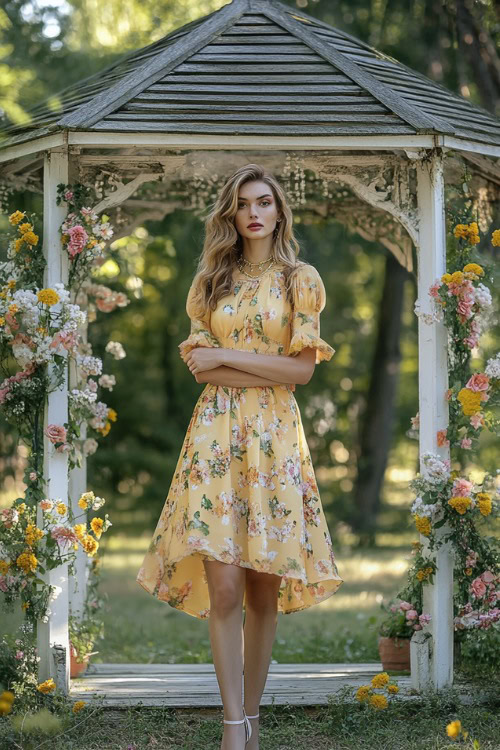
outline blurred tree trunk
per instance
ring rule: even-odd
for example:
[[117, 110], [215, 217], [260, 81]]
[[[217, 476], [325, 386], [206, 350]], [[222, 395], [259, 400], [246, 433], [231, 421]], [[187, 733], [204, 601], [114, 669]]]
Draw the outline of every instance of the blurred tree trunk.
[[353, 495], [355, 510], [352, 530], [359, 534], [359, 546], [370, 546], [374, 544], [376, 518], [380, 505], [380, 494], [387, 462], [388, 452], [391, 441], [400, 361], [401, 357], [400, 350], [401, 319], [405, 282], [409, 275], [392, 254], [388, 254], [386, 260], [384, 285], [380, 301], [377, 338], [373, 360], [371, 380], [367, 395], [366, 407], [360, 421], [360, 434], [358, 443], [357, 478]]
[[[481, 97], [483, 107], [496, 114], [500, 107], [500, 61], [492, 38], [488, 32], [486, 25], [478, 15], [481, 11], [469, 0], [455, 0], [452, 7], [447, 3], [448, 12], [455, 13], [456, 30], [458, 43], [457, 60], [460, 70], [460, 60], [468, 62], [473, 73], [473, 81], [476, 85]], [[462, 79], [461, 86], [466, 82]]]

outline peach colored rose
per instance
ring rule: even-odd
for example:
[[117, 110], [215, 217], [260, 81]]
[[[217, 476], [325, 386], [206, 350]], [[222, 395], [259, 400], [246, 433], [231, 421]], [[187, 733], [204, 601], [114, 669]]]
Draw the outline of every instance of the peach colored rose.
[[482, 373], [478, 373], [471, 376], [468, 381], [466, 385], [467, 388], [473, 391], [484, 391], [488, 389], [489, 385], [489, 378], [486, 374]]
[[53, 424], [49, 424], [45, 430], [45, 434], [54, 445], [57, 442], [63, 442], [66, 440], [66, 436], [67, 432], [65, 427]]

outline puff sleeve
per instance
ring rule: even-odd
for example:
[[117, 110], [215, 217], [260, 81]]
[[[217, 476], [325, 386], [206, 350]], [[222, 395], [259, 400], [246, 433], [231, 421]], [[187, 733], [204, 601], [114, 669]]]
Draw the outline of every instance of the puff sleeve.
[[329, 361], [336, 350], [320, 337], [320, 314], [326, 303], [326, 294], [323, 282], [319, 273], [314, 267], [306, 263], [296, 273], [292, 281], [292, 295], [291, 336], [288, 354], [292, 355], [308, 347], [316, 347], [316, 364], [323, 360]]
[[180, 353], [183, 358], [194, 348], [199, 347], [220, 347], [221, 343], [213, 333], [210, 326], [210, 309], [207, 309], [205, 313], [201, 318], [198, 312], [198, 315], [193, 304], [193, 297], [194, 287], [192, 283], [188, 293], [186, 304], [186, 311], [191, 321], [190, 334], [186, 340], [182, 342], [179, 346]]

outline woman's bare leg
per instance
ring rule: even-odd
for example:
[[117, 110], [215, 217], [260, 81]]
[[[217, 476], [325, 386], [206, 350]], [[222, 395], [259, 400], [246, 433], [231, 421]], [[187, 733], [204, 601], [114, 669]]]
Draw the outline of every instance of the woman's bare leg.
[[[243, 719], [242, 700], [243, 649], [242, 607], [245, 584], [245, 570], [241, 566], [203, 559], [208, 583], [210, 600], [209, 632], [214, 664], [224, 710], [224, 719], [231, 720]], [[244, 750], [246, 737], [244, 724], [224, 725], [224, 734], [220, 750]]]
[[[246, 569], [246, 601], [244, 633], [244, 705], [247, 715], [255, 715], [259, 713], [259, 705], [267, 678], [277, 623], [277, 609], [278, 593], [281, 582], [281, 577], [273, 574], [261, 573]], [[259, 719], [251, 719], [252, 731], [252, 736], [245, 750], [259, 750]]]

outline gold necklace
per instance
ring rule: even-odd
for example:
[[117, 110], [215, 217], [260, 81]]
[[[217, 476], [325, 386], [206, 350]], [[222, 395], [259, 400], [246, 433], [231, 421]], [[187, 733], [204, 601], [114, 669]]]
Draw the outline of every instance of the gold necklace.
[[257, 267], [261, 268], [266, 262], [268, 262], [271, 256], [261, 262], [255, 263], [250, 262], [250, 261], [242, 256], [240, 256], [240, 261], [248, 266], [253, 267]]
[[240, 271], [249, 278], [253, 280], [254, 279], [258, 279], [266, 273], [275, 263], [275, 258], [276, 257], [272, 256], [263, 262], [271, 261], [269, 265], [262, 273], [257, 276], [253, 276], [247, 273], [239, 259], [237, 261], [237, 265]]

